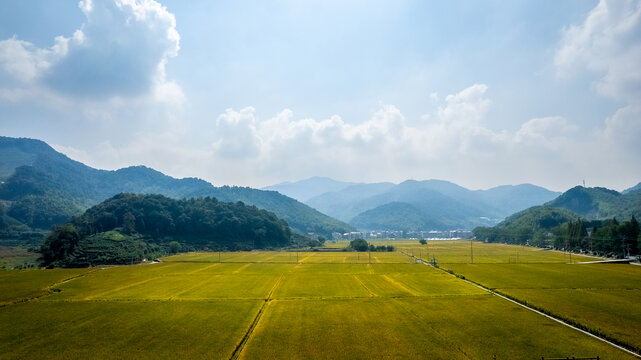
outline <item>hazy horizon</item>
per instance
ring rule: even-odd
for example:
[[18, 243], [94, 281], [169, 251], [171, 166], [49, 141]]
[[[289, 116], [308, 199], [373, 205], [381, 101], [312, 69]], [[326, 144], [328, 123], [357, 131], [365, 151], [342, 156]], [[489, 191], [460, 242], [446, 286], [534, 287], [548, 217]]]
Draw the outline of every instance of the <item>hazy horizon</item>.
[[71, 158], [104, 170], [142, 164], [175, 177], [199, 177], [214, 184], [262, 187], [320, 176], [342, 181], [398, 183], [408, 179], [443, 179], [474, 190], [503, 185], [529, 183], [560, 192], [583, 183], [622, 191], [641, 182], [641, 48], [641, 1], [485, 2], [363, 1], [350, 2], [330, 1], [219, 2], [163, 0], [93, 0], [58, 2], [38, 0], [27, 2], [3, 2], [0, 8], [0, 135], [41, 139]]

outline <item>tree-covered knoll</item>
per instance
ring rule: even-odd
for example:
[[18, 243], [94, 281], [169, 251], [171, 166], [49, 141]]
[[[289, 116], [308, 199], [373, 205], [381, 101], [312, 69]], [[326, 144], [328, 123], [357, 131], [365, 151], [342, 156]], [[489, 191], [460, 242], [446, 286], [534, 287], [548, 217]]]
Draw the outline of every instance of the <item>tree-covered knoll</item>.
[[176, 247], [175, 242], [179, 243], [182, 249], [261, 249], [286, 246], [290, 244], [291, 233], [287, 223], [270, 212], [246, 205], [241, 202], [231, 203], [221, 202], [214, 198], [196, 198], [176, 200], [160, 195], [147, 195], [119, 194], [88, 210], [82, 215], [61, 226], [57, 226], [48, 234], [42, 247], [43, 263], [47, 266], [84, 266], [96, 264], [121, 264], [141, 261], [143, 258], [155, 256], [165, 251], [170, 251]]

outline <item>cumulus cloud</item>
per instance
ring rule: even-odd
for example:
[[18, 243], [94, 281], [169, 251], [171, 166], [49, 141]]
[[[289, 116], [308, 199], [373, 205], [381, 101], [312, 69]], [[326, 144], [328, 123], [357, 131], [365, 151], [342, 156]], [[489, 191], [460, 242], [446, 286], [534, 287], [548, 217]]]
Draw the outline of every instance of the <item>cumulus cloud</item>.
[[216, 135], [217, 139], [213, 144], [215, 151], [224, 157], [239, 158], [254, 157], [258, 152], [260, 147], [261, 139], [257, 136], [256, 132], [254, 112], [254, 108], [248, 107], [238, 112], [232, 109], [228, 109], [217, 118], [216, 125], [217, 130]]
[[[492, 131], [484, 125], [492, 103], [486, 95], [488, 87], [483, 84], [475, 84], [459, 92], [446, 96], [434, 112], [422, 117], [422, 123], [408, 122], [400, 110], [392, 105], [383, 105], [367, 120], [357, 124], [347, 123], [338, 114], [322, 120], [308, 119], [295, 119], [293, 111], [286, 109], [270, 119], [259, 119], [254, 109], [249, 107], [239, 111], [228, 109], [217, 118], [211, 164], [217, 164], [221, 174], [231, 173], [239, 169], [250, 169], [241, 176], [260, 178], [264, 181], [283, 181], [281, 174], [286, 173], [293, 179], [319, 174], [352, 179], [375, 178], [400, 181], [409, 178], [442, 177], [462, 181], [458, 177], [470, 172], [482, 171], [492, 173], [492, 169], [512, 168], [530, 173], [529, 165], [537, 163], [538, 172], [551, 157], [559, 158], [558, 151], [567, 151], [568, 139], [575, 135], [576, 128], [565, 119], [557, 116], [532, 119], [523, 123], [516, 132]], [[491, 174], [487, 182], [495, 181], [506, 174], [495, 170], [496, 179]]]
[[0, 95], [9, 100], [18, 101], [47, 92], [53, 96], [79, 99], [100, 100], [115, 98], [147, 98], [153, 101], [180, 103], [183, 96], [179, 85], [166, 79], [165, 68], [167, 61], [178, 54], [180, 40], [174, 16], [156, 1], [150, 0], [85, 0], [78, 3], [86, 18], [86, 22], [69, 37], [60, 36], [54, 37], [54, 44], [48, 48], [40, 48], [15, 36], [0, 42]]
[[564, 30], [562, 41], [555, 57], [555, 62], [560, 73], [566, 75], [584, 69], [598, 74], [600, 77], [595, 84], [596, 89], [602, 94], [619, 100], [636, 101], [641, 98], [641, 31], [641, 1], [635, 0], [601, 0], [599, 4], [592, 10], [582, 24], [570, 26]]

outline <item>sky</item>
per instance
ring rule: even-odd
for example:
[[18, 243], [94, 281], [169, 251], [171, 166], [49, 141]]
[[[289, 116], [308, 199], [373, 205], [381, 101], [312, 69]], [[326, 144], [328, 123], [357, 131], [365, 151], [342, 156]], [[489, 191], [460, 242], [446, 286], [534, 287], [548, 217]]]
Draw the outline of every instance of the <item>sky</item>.
[[198, 177], [218, 185], [263, 186], [321, 175], [344, 181], [367, 182], [442, 179], [476, 190], [500, 185], [530, 183], [561, 192], [580, 183], [622, 190], [641, 182], [641, 0], [493, 1], [354, 0], [290, 1], [68, 0], [0, 1], [0, 135], [41, 139], [71, 158], [96, 168], [113, 169], [143, 164], [175, 177]]

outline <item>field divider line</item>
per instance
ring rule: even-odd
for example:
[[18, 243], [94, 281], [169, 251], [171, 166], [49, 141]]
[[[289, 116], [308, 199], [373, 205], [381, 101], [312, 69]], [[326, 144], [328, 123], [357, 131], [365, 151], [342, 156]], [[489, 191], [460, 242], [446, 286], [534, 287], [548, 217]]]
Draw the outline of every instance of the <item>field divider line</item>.
[[213, 264], [202, 267], [194, 271], [190, 272], [190, 274], [195, 274], [210, 268], [217, 266], [218, 266], [222, 263], [213, 263]]
[[[598, 335], [570, 324], [559, 318], [549, 315], [515, 299], [510, 298], [495, 291], [482, 285], [466, 279], [459, 277], [455, 274], [438, 267], [437, 269], [449, 274], [469, 284], [477, 287], [505, 300], [522, 307], [556, 322], [570, 328], [603, 342], [634, 357], [641, 358], [641, 354], [635, 352]], [[427, 263], [423, 264], [427, 266], [434, 267]]]
[[234, 360], [239, 359], [240, 356], [250, 338], [258, 324], [268, 305], [272, 300], [272, 296], [275, 291], [281, 282], [285, 274], [282, 274], [273, 285], [255, 317], [238, 345], [237, 345], [229, 359]]
[[41, 289], [44, 293], [25, 298], [16, 299], [5, 302], [0, 302], [0, 308], [4, 307], [28, 302], [42, 298], [57, 292], [54, 289], [55, 287], [63, 284], [78, 278], [80, 278], [99, 270], [99, 268], [94, 268], [83, 273], [72, 276], [58, 281], [46, 286]]
[[237, 274], [241, 272], [243, 270], [247, 268], [253, 264], [251, 263], [246, 263], [246, 264], [240, 267], [231, 273], [233, 274]]
[[356, 281], [370, 294], [370, 297], [378, 297], [378, 295], [371, 291], [358, 276], [359, 275], [354, 274], [353, 276]]
[[102, 296], [122, 290], [146, 283], [153, 280], [159, 279], [162, 277], [159, 276], [150, 278], [137, 282], [128, 284], [117, 288], [113, 288], [103, 292], [85, 297], [84, 300], [92, 300], [98, 297]]
[[219, 275], [214, 275], [210, 277], [208, 277], [204, 280], [200, 281], [196, 284], [176, 293], [168, 299], [171, 300], [176, 300], [177, 297], [197, 288], [207, 283], [212, 281], [214, 277], [215, 278], [219, 277]]
[[388, 282], [399, 289], [404, 291], [410, 294], [415, 297], [419, 297], [422, 295], [417, 292], [405, 286], [391, 277], [387, 275], [381, 275], [381, 278], [385, 279]]

